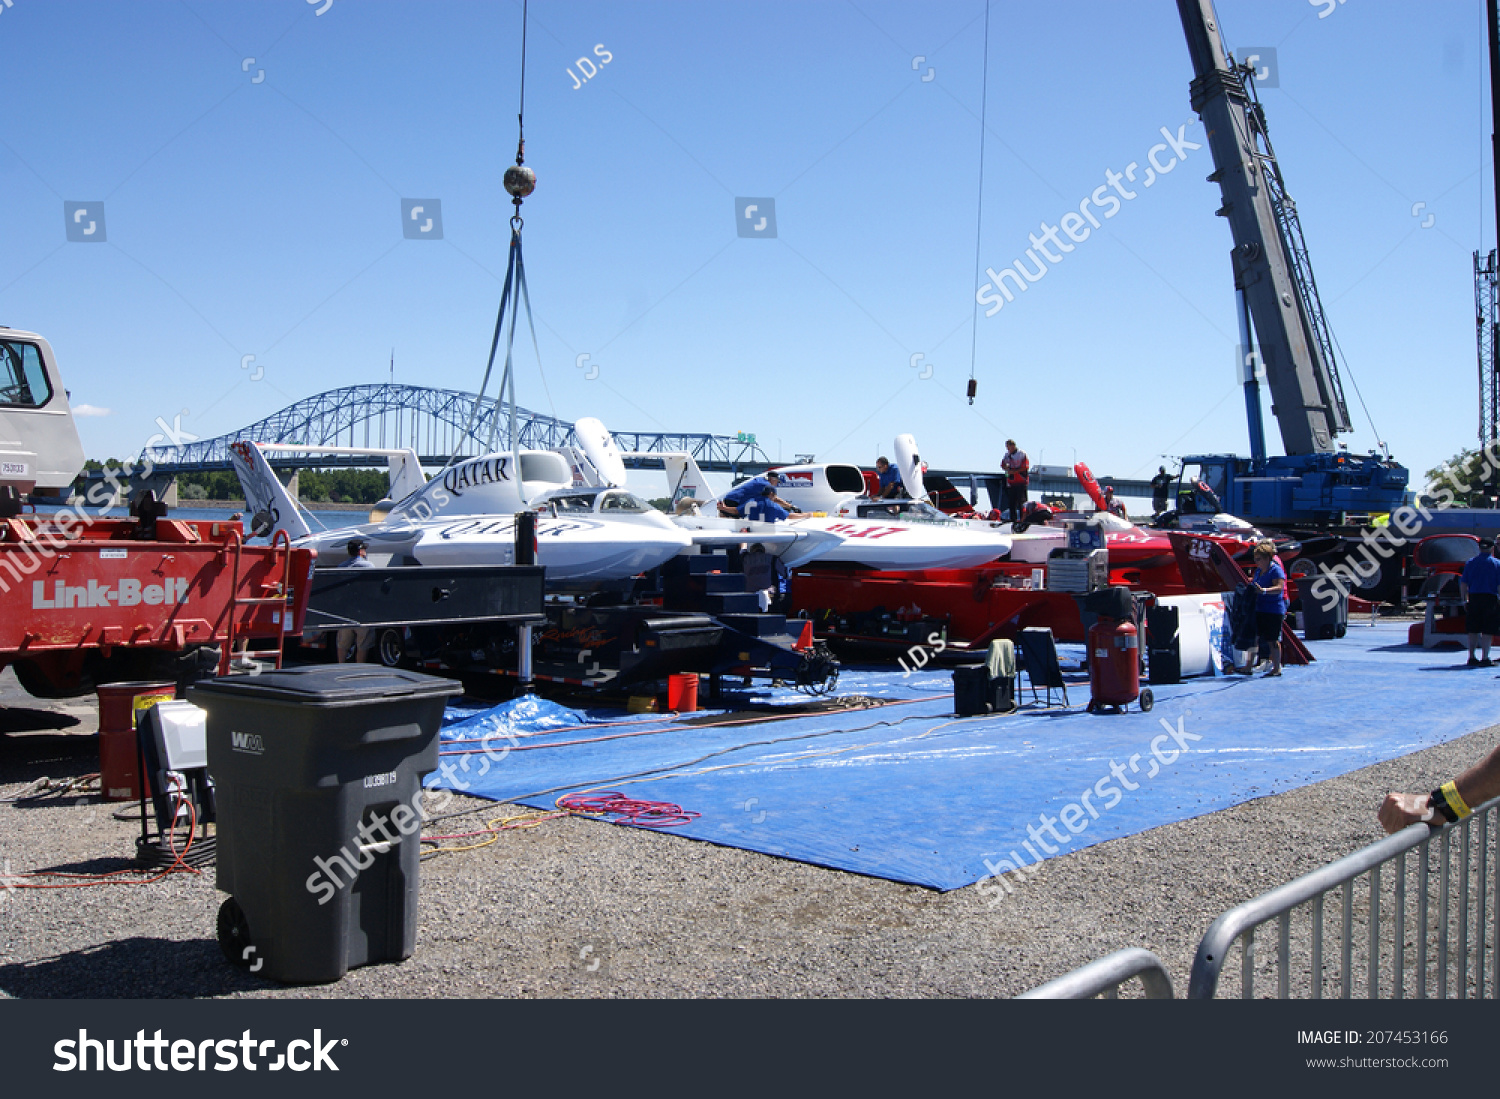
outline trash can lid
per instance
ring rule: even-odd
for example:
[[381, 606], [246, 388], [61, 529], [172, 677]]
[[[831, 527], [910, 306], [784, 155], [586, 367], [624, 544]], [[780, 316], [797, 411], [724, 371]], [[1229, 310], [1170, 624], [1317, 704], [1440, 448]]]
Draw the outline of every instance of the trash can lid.
[[405, 670], [358, 664], [332, 664], [293, 667], [251, 676], [230, 676], [205, 681], [191, 686], [190, 692], [294, 703], [305, 706], [343, 706], [390, 699], [414, 699], [457, 696], [463, 692], [462, 684], [457, 681]]

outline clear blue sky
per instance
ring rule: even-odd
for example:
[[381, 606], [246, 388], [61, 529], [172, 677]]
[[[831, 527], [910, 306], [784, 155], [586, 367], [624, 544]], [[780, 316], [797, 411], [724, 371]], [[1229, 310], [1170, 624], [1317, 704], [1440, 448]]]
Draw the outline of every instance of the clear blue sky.
[[[527, 159], [541, 182], [525, 208], [527, 259], [543, 357], [522, 356], [520, 403], [568, 419], [594, 414], [613, 428], [756, 433], [769, 453], [868, 462], [909, 431], [933, 465], [994, 469], [1007, 434], [1047, 464], [1082, 459], [1113, 476], [1150, 473], [1164, 454], [1246, 449], [1226, 227], [1205, 146], [1139, 196], [1018, 300], [977, 323], [977, 403], [962, 397], [970, 366], [984, 3], [563, 3], [533, 0], [528, 64]], [[1, 10], [0, 323], [40, 331], [53, 342], [75, 405], [108, 412], [79, 420], [91, 457], [135, 455], [163, 417], [202, 438], [239, 427], [324, 388], [383, 379], [394, 346], [397, 380], [472, 390], [481, 376], [509, 242], [501, 175], [515, 152], [521, 4], [475, 0], [335, 0], [322, 15], [304, 0], [19, 0]], [[1281, 87], [1263, 90], [1273, 139], [1301, 213], [1328, 315], [1383, 440], [1417, 472], [1474, 443], [1478, 417], [1470, 252], [1494, 246], [1482, 2], [1350, 0], [1340, 6], [1297, 0], [1219, 0], [1230, 48], [1275, 46]], [[1189, 60], [1172, 0], [1048, 3], [995, 0], [991, 9], [981, 261], [999, 268], [1021, 256], [1037, 232], [1189, 118]], [[107, 242], [65, 243], [62, 204], [105, 201]], [[441, 199], [444, 240], [403, 240], [401, 199]], [[735, 197], [775, 197], [776, 240], [736, 237]], [[567, 70], [599, 43], [613, 59], [578, 89]], [[1358, 450], [1375, 441], [1351, 388]]]

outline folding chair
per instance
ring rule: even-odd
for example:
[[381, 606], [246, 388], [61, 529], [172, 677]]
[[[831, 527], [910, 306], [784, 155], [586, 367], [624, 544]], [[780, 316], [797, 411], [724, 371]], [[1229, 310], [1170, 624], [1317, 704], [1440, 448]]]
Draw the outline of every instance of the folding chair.
[[1032, 627], [1021, 630], [1020, 636], [1021, 656], [1034, 701], [1037, 701], [1038, 688], [1043, 689], [1047, 692], [1047, 706], [1052, 706], [1052, 690], [1061, 690], [1064, 706], [1070, 705], [1057, 654], [1055, 641], [1050, 628]]

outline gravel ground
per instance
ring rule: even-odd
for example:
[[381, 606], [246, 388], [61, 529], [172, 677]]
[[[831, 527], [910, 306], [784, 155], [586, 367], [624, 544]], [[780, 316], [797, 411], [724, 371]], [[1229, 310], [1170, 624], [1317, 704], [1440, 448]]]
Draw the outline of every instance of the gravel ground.
[[[430, 858], [424, 863], [417, 952], [408, 962], [359, 968], [334, 985], [292, 988], [273, 985], [224, 964], [213, 933], [220, 895], [211, 876], [178, 875], [153, 885], [50, 891], [0, 891], [0, 995], [11, 997], [820, 997], [1008, 997], [1119, 947], [1144, 946], [1162, 957], [1182, 994], [1196, 944], [1212, 919], [1225, 909], [1379, 838], [1375, 809], [1387, 789], [1426, 790], [1475, 761], [1496, 743], [1499, 727], [1314, 785], [1053, 859], [994, 908], [975, 886], [944, 894], [662, 834], [569, 818], [506, 834], [485, 850]], [[0, 856], [17, 872], [46, 866], [108, 871], [126, 866], [138, 825], [114, 817], [117, 807], [75, 797], [27, 808], [0, 802]], [[28, 700], [6, 672], [0, 684], [1, 728], [44, 725], [39, 731], [0, 733], [0, 798], [42, 775], [69, 777], [97, 770], [93, 705], [86, 699], [59, 705]], [[474, 801], [493, 817], [506, 809]]]

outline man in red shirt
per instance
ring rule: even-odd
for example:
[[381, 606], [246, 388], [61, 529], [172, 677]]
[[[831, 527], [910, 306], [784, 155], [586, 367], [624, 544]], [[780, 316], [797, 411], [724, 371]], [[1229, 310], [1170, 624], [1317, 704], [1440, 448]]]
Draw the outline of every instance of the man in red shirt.
[[1016, 442], [1012, 439], [1008, 439], [1005, 444], [1007, 453], [1001, 460], [1001, 469], [1006, 474], [1005, 489], [1005, 500], [1009, 521], [1014, 523], [1019, 520], [1027, 502], [1029, 482], [1029, 459], [1025, 452], [1018, 449]]

